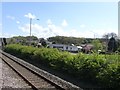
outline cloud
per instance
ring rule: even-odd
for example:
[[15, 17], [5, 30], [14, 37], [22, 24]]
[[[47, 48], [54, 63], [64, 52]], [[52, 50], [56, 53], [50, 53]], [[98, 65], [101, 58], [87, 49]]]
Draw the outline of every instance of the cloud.
[[12, 20], [15, 20], [15, 17], [13, 16], [9, 16], [9, 15], [6, 17]]
[[0, 37], [4, 37], [9, 38], [14, 36], [18, 36], [18, 35], [7, 33], [2, 33], [1, 35], [0, 33]]
[[80, 27], [83, 28], [86, 26], [83, 24], [81, 24]]
[[36, 17], [36, 16], [30, 13], [27, 14], [23, 16], [26, 16], [24, 17], [35, 19]]
[[52, 23], [52, 22], [49, 18], [47, 21], [47, 27], [49, 32], [49, 36], [59, 36], [57, 35], [63, 36], [67, 36], [68, 35], [66, 31], [60, 26], [58, 26]]
[[65, 32], [63, 28], [59, 26], [57, 26], [53, 24], [49, 25], [48, 24], [48, 28], [52, 35], [56, 36], [57, 35], [64, 36], [68, 35], [67, 32]]
[[[54, 24], [52, 22], [49, 18], [47, 21], [47, 25], [48, 26], [44, 27], [38, 24], [32, 24], [31, 27], [32, 27], [31, 31], [32, 35], [34, 35], [40, 38], [43, 38], [41, 37], [46, 38], [59, 35], [63, 36], [67, 36], [66, 35], [68, 36], [67, 31], [66, 33], [60, 26], [57, 26]], [[19, 27], [20, 30], [23, 30], [21, 31], [27, 34], [30, 35], [30, 25], [29, 24], [25, 24], [25, 25]]]
[[0, 37], [2, 37], [2, 24], [0, 24]]
[[66, 20], [63, 20], [62, 24], [60, 24], [64, 27], [68, 26], [68, 24]]
[[47, 22], [48, 25], [51, 25], [52, 23], [51, 19], [48, 19]]
[[21, 21], [16, 21], [17, 24], [21, 23], [19, 22]]
[[[32, 24], [31, 27], [32, 27], [31, 32], [32, 35], [39, 37], [44, 37], [44, 38], [48, 36], [46, 35], [48, 32], [48, 28], [45, 28], [40, 25], [36, 24]], [[30, 35], [30, 28], [29, 24], [25, 24], [24, 26], [19, 27], [19, 29], [23, 31], [25, 33], [29, 35]]]
[[85, 33], [84, 34], [85, 37], [96, 38], [102, 38], [104, 34], [110, 33], [113, 32], [117, 34], [118, 34], [118, 33], [117, 29], [109, 28], [100, 28], [102, 29], [98, 28], [91, 28], [82, 32], [89, 32], [90, 35], [86, 36], [88, 35]]
[[90, 33], [92, 32], [86, 31], [80, 31], [75, 29], [71, 29], [69, 32], [69, 36], [76, 37], [81, 37], [86, 38], [93, 37], [91, 38], [95, 37]]
[[[87, 28], [87, 30], [83, 29], [85, 30], [80, 29], [82, 30], [72, 29], [68, 30], [64, 30], [64, 28], [60, 25], [55, 25], [49, 18], [46, 22], [46, 26], [43, 27], [42, 25], [38, 24], [32, 24], [31, 27], [32, 25], [32, 29], [31, 31], [32, 35], [37, 36], [39, 38], [46, 38], [54, 36], [59, 36], [57, 35], [62, 36], [68, 36], [77, 37], [92, 38], [100, 38], [107, 32], [111, 32], [116, 31], [118, 30], [110, 29], [111, 28], [105, 29], [99, 29]], [[30, 25], [28, 24], [24, 24], [24, 25], [19, 27], [19, 29], [27, 35], [30, 35]]]

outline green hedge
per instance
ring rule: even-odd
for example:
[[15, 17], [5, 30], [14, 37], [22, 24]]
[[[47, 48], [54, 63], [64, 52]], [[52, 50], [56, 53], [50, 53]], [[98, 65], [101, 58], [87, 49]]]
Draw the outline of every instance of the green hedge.
[[78, 53], [77, 55], [73, 55], [67, 52], [63, 52], [56, 49], [44, 48], [38, 48], [27, 46], [18, 45], [14, 44], [10, 44], [12, 45], [7, 45], [4, 50], [9, 53], [19, 56], [19, 57], [24, 58], [35, 61], [36, 60], [43, 64], [50, 66], [55, 69], [58, 70], [64, 71], [67, 73], [77, 77], [83, 80], [91, 81], [97, 83], [102, 86], [106, 87], [107, 88], [119, 88], [120, 84], [120, 55], [115, 54], [113, 55], [108, 55], [88, 54]]

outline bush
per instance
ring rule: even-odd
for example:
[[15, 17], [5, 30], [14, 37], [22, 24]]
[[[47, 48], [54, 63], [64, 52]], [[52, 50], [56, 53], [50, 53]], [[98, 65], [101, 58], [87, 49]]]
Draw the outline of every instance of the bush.
[[42, 61], [42, 63], [44, 63], [48, 64], [52, 66], [55, 66], [51, 64], [55, 64], [53, 63], [56, 62], [58, 59], [60, 54], [58, 50], [56, 49], [40, 48], [34, 52], [34, 57], [38, 60]]
[[19, 56], [21, 53], [22, 48], [24, 47], [19, 44], [9, 44], [11, 45], [7, 45], [4, 49], [4, 51], [11, 53], [11, 54]]
[[92, 54], [88, 54], [78, 53], [77, 55], [73, 55], [67, 52], [63, 52], [56, 49], [46, 48], [38, 48], [27, 46], [18, 45], [14, 44], [10, 44], [12, 45], [7, 45], [4, 50], [9, 53], [28, 59], [32, 61], [38, 61], [38, 64], [42, 64], [47, 65], [54, 69], [59, 70], [60, 70], [69, 74], [77, 77], [83, 80], [91, 81], [97, 83], [102, 86], [110, 88], [119, 88], [120, 82], [120, 55], [117, 54], [107, 55]]
[[34, 51], [38, 50], [36, 49], [38, 48], [34, 48], [29, 46], [24, 46], [21, 50], [21, 57], [24, 58], [28, 59], [32, 59], [33, 55], [34, 55]]

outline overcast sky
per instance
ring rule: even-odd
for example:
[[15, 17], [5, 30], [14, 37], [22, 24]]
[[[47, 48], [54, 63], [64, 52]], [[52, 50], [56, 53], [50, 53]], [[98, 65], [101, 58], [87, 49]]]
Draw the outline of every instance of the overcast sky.
[[43, 38], [47, 38], [53, 36], [58, 36], [56, 35], [63, 36], [72, 36], [77, 37], [94, 38], [102, 37], [103, 34], [113, 32], [118, 33], [118, 3], [116, 2], [3, 2], [2, 5], [2, 23], [0, 23], [1, 26], [2, 24], [2, 36], [0, 33], [0, 36], [9, 37], [18, 35], [22, 36], [26, 36], [30, 35], [30, 18], [32, 18], [32, 35], [36, 36], [40, 38], [43, 37]]

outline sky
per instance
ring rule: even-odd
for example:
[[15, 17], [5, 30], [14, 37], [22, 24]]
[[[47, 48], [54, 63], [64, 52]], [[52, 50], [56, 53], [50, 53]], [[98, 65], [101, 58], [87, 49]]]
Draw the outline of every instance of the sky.
[[94, 38], [101, 38], [104, 34], [113, 32], [117, 34], [118, 32], [118, 3], [116, 2], [2, 2], [2, 22], [0, 22], [0, 26], [2, 26], [2, 36], [0, 33], [0, 37], [4, 37], [21, 36], [26, 36], [30, 35], [30, 18], [32, 18], [31, 29], [31, 31], [32, 35], [36, 36], [39, 38], [46, 38], [54, 36], [70, 36], [75, 37]]

